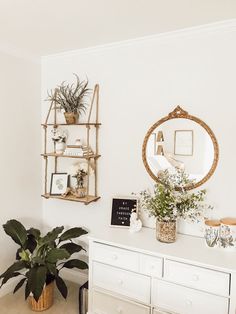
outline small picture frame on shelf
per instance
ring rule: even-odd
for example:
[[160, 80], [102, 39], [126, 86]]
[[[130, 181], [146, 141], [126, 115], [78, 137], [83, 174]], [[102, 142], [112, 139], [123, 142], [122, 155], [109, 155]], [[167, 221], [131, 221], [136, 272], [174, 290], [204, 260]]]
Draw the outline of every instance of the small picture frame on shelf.
[[66, 173], [52, 173], [51, 176], [50, 194], [51, 195], [58, 195], [58, 196], [63, 194], [66, 192], [69, 182], [69, 175]]
[[112, 198], [111, 222], [110, 226], [113, 227], [124, 227], [128, 228], [130, 225], [130, 216], [133, 210], [137, 210], [135, 211], [138, 212], [138, 198], [132, 197], [116, 197]]

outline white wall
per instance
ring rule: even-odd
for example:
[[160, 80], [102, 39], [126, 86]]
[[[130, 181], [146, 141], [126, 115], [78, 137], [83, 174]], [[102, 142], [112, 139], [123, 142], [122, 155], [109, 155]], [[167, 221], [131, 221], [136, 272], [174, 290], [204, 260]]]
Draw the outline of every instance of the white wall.
[[[177, 104], [181, 104], [189, 113], [199, 117], [211, 127], [219, 141], [220, 153], [219, 164], [215, 174], [204, 187], [208, 189], [208, 201], [215, 206], [214, 215], [219, 217], [231, 215], [236, 216], [234, 201], [236, 169], [234, 165], [236, 150], [234, 137], [235, 131], [236, 105], [235, 81], [236, 65], [236, 34], [235, 29], [231, 29], [226, 26], [221, 28], [194, 29], [177, 33], [153, 37], [141, 40], [91, 49], [72, 52], [67, 54], [45, 57], [42, 62], [42, 99], [45, 99], [47, 90], [53, 88], [64, 80], [73, 81], [72, 73], [76, 73], [81, 77], [88, 76], [91, 85], [98, 82], [101, 88], [100, 119], [102, 123], [100, 135], [100, 150], [102, 157], [99, 161], [99, 192], [102, 198], [98, 202], [88, 206], [78, 203], [54, 200], [43, 200], [43, 209], [44, 221], [49, 225], [59, 225], [63, 224], [67, 226], [82, 225], [86, 226], [93, 232], [110, 223], [111, 197], [115, 195], [129, 195], [133, 192], [137, 192], [149, 186], [152, 182], [144, 168], [141, 155], [142, 144], [145, 134], [151, 125], [174, 109]], [[46, 106], [44, 102], [42, 107], [45, 114]]]
[[[41, 171], [40, 148], [39, 146], [40, 138], [40, 64], [29, 60], [8, 55], [4, 53], [0, 53], [0, 103], [1, 111], [0, 118], [1, 140], [0, 169], [1, 176], [0, 187], [1, 195], [0, 226], [10, 219], [18, 219], [27, 225], [28, 227], [32, 225], [39, 226], [41, 223], [42, 214], [40, 193], [41, 191]], [[1, 226], [0, 231], [0, 245], [1, 249], [0, 272], [1, 274], [15, 259], [16, 246], [10, 238], [6, 235]]]

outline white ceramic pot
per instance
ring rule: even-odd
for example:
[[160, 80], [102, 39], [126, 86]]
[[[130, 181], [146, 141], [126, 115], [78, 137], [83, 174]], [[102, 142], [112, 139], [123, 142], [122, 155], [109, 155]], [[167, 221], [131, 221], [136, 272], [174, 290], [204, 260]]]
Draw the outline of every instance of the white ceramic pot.
[[220, 220], [221, 224], [220, 231], [220, 247], [229, 250], [233, 250], [233, 252], [236, 248], [236, 218], [224, 218]]
[[65, 150], [66, 146], [67, 145], [63, 142], [56, 142], [55, 149], [57, 154], [63, 154]]
[[218, 247], [219, 243], [220, 231], [221, 224], [219, 220], [205, 220], [205, 232], [204, 236], [206, 243], [207, 246], [213, 248]]

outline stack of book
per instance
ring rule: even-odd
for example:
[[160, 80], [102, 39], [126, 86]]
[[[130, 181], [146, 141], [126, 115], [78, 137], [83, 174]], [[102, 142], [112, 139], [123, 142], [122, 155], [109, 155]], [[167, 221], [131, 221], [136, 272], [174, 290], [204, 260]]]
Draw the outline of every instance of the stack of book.
[[64, 150], [64, 155], [73, 156], [84, 157], [93, 156], [94, 154], [91, 148], [86, 146], [71, 145], [67, 145], [65, 152]]

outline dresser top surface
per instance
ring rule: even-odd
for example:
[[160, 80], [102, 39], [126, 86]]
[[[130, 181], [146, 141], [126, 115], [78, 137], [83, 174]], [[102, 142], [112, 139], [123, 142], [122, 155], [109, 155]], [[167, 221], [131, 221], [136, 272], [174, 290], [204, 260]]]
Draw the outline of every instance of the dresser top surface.
[[206, 246], [205, 239], [192, 236], [178, 234], [176, 242], [170, 244], [162, 243], [156, 240], [155, 229], [143, 228], [139, 233], [130, 233], [128, 228], [117, 228], [107, 227], [98, 232], [89, 234], [89, 239], [98, 242], [143, 253], [177, 260], [183, 262], [189, 262], [201, 266], [209, 267], [223, 271], [232, 272], [236, 272], [236, 252], [229, 251], [222, 249], [213, 249]]

